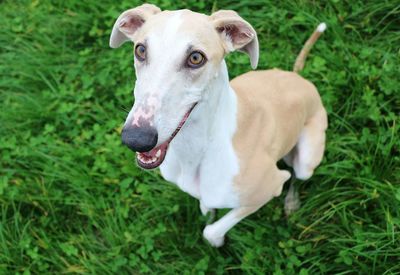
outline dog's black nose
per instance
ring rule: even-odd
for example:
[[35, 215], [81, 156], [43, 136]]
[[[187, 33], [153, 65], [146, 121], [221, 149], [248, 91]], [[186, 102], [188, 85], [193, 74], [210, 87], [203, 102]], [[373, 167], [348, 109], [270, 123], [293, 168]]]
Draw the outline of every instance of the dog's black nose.
[[132, 150], [136, 152], [145, 152], [149, 151], [155, 147], [157, 143], [158, 139], [158, 135], [157, 130], [153, 127], [147, 126], [143, 127], [128, 126], [130, 127], [124, 127], [122, 131], [122, 142]]

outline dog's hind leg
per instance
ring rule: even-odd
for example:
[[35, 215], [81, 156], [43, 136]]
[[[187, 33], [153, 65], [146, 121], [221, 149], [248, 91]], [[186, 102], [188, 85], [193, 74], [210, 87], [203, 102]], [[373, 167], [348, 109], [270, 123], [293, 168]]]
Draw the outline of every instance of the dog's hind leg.
[[288, 153], [283, 158], [284, 161], [288, 166], [293, 167], [293, 162], [294, 154], [296, 153], [296, 149], [295, 147]]
[[322, 109], [314, 115], [305, 125], [301, 133], [298, 141], [295, 147], [283, 158], [286, 164], [293, 167], [294, 173], [292, 173], [292, 177], [287, 195], [286, 195], [284, 204], [285, 214], [288, 216], [295, 211], [299, 209], [300, 205], [300, 201], [298, 191], [295, 185], [295, 178], [306, 180], [312, 176], [314, 169], [318, 166], [322, 159], [325, 145], [325, 131], [327, 127], [327, 119], [325, 110]]
[[327, 116], [325, 111], [322, 107], [315, 115], [308, 120], [303, 129], [301, 133], [298, 141], [294, 149], [293, 153], [293, 168], [298, 179], [305, 180], [309, 179], [312, 175], [315, 168], [319, 165], [322, 160], [325, 146], [325, 131], [327, 127]]
[[286, 216], [288, 216], [300, 208], [300, 202], [298, 190], [295, 185], [295, 176], [293, 171], [292, 173], [292, 177], [290, 183], [289, 189], [284, 202], [284, 208]]

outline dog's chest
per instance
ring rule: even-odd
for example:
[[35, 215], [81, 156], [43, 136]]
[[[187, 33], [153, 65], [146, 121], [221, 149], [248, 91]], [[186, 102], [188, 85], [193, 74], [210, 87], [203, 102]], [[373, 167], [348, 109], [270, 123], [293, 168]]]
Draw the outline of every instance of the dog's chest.
[[165, 160], [161, 167], [161, 172], [165, 179], [174, 183], [183, 191], [200, 200], [207, 208], [233, 208], [239, 206], [239, 199], [234, 184], [234, 178], [237, 174], [239, 170], [239, 163], [232, 144], [229, 139], [223, 138], [224, 139], [216, 138], [211, 140], [199, 133], [188, 138], [182, 135], [176, 141], [169, 149]]
[[202, 203], [208, 208], [234, 208], [239, 206], [239, 196], [234, 185], [234, 177], [239, 173], [239, 162], [233, 148], [232, 144], [228, 142], [221, 144], [210, 145], [210, 149], [205, 156], [199, 170], [199, 187]]
[[206, 153], [202, 159], [196, 159], [194, 156], [190, 159], [186, 159], [187, 154], [184, 156], [180, 155], [176, 150], [171, 150], [161, 170], [164, 178], [174, 183], [183, 191], [200, 200], [208, 208], [233, 208], [239, 206], [239, 197], [234, 185], [234, 178], [239, 170], [238, 162], [233, 150], [232, 146], [227, 146], [222, 153], [221, 149], [213, 148], [209, 148], [210, 150]]
[[235, 93], [230, 89], [223, 92], [219, 90], [212, 91], [211, 95], [215, 97], [219, 94], [220, 96], [209, 100], [208, 105], [205, 103], [197, 105], [188, 122], [171, 143], [165, 160], [161, 167], [161, 172], [166, 179], [175, 183], [184, 191], [201, 200], [203, 205], [208, 208], [233, 208], [239, 206], [239, 197], [234, 185], [234, 178], [239, 172], [239, 161], [233, 147], [233, 136], [236, 130], [236, 107], [237, 105]]

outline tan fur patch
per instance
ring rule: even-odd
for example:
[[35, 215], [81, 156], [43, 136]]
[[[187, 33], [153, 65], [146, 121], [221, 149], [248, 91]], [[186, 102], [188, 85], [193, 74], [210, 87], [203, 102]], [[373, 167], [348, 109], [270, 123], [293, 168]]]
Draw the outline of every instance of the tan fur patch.
[[280, 195], [283, 183], [289, 178], [289, 173], [277, 169], [276, 162], [288, 153], [295, 145], [302, 129], [309, 119], [320, 110], [324, 110], [318, 93], [314, 85], [295, 73], [274, 69], [265, 71], [255, 71], [244, 74], [232, 80], [231, 85], [235, 91], [238, 99], [237, 130], [234, 139], [234, 147], [240, 162], [240, 172], [235, 179], [235, 185], [238, 191], [242, 205], [249, 205], [264, 204], [274, 196]]

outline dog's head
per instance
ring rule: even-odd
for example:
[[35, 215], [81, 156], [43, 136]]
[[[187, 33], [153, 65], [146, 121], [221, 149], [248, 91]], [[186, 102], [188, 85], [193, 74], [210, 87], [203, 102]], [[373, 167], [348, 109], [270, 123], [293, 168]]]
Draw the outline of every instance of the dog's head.
[[197, 103], [202, 100], [203, 93], [213, 78], [217, 77], [224, 57], [227, 53], [237, 50], [242, 51], [248, 54], [253, 68], [257, 67], [258, 57], [258, 42], [256, 33], [250, 24], [243, 19], [235, 11], [218, 11], [209, 16], [187, 10], [169, 11], [162, 11], [154, 5], [145, 4], [136, 8], [125, 11], [118, 18], [114, 25], [110, 40], [110, 46], [115, 49], [127, 41], [132, 41], [134, 45], [134, 61], [137, 80], [134, 91], [135, 103], [126, 120], [122, 134], [122, 140], [131, 149], [138, 152], [138, 164], [144, 168], [155, 168], [161, 164], [165, 156], [168, 145], [183, 125]]

